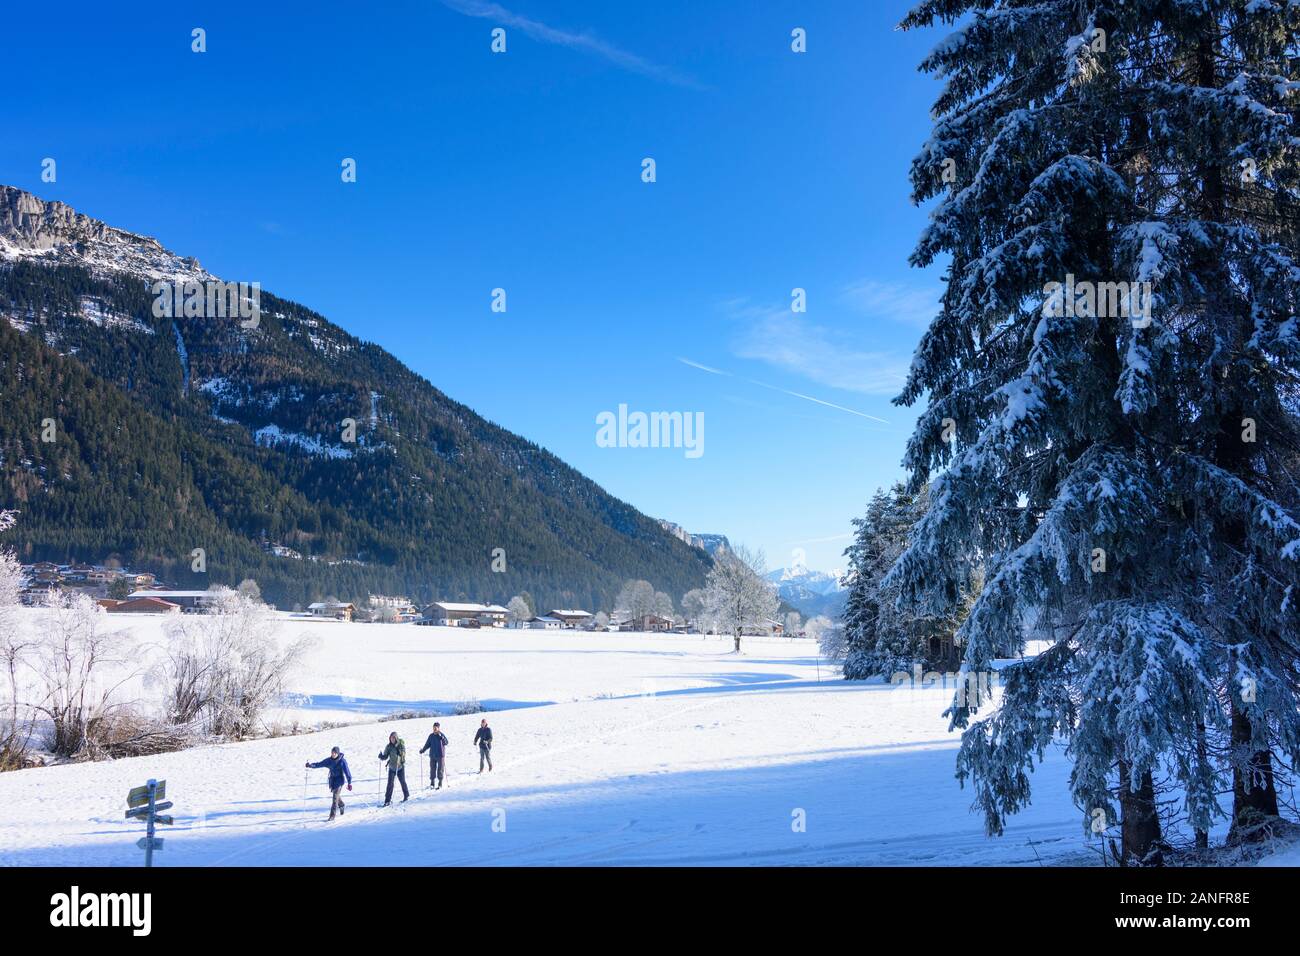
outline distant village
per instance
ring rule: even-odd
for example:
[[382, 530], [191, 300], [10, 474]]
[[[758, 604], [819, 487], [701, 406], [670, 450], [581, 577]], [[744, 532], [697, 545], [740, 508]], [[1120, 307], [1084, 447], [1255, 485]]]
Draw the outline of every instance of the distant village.
[[[657, 633], [702, 633], [696, 622], [653, 613], [623, 615], [572, 608], [558, 608], [539, 613], [492, 603], [434, 602], [422, 607], [403, 597], [372, 595], [364, 605], [330, 599], [291, 609], [294, 616], [350, 623], [355, 621], [469, 628], [515, 628], [545, 630], [626, 631]], [[22, 566], [25, 578], [20, 601], [27, 606], [47, 606], [63, 591], [78, 591], [94, 598], [104, 613], [130, 615], [202, 614], [210, 612], [218, 600], [214, 590], [177, 590], [160, 583], [153, 573], [100, 565], [37, 562]], [[773, 618], [763, 627], [750, 629], [750, 635], [782, 636], [786, 626]]]

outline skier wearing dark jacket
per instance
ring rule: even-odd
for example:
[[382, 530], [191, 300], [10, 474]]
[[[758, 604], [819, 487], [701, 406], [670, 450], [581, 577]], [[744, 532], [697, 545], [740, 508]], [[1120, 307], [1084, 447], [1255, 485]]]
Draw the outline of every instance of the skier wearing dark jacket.
[[341, 791], [346, 780], [346, 785], [349, 792], [352, 788], [352, 780], [349, 768], [342, 751], [337, 746], [332, 748], [330, 756], [319, 762], [305, 764], [308, 769], [329, 768], [328, 786], [332, 796], [331, 810], [327, 822], [335, 819], [336, 811], [339, 816], [344, 813], [344, 802], [341, 797]]
[[482, 774], [485, 761], [488, 770], [492, 771], [492, 765], [490, 753], [493, 739], [493, 733], [488, 724], [486, 719], [481, 719], [481, 725], [474, 738], [474, 743], [478, 745], [480, 752], [480, 766], [479, 773]]
[[400, 781], [403, 794], [403, 803], [409, 798], [409, 791], [405, 777], [405, 744], [394, 731], [390, 735], [387, 747], [379, 753], [378, 759], [387, 761], [388, 767], [388, 778], [387, 789], [384, 806], [390, 806], [393, 793], [395, 779]]
[[440, 790], [443, 783], [445, 771], [445, 753], [449, 742], [447, 737], [440, 731], [440, 723], [434, 722], [433, 729], [420, 751], [421, 755], [428, 751], [430, 759], [430, 786]]

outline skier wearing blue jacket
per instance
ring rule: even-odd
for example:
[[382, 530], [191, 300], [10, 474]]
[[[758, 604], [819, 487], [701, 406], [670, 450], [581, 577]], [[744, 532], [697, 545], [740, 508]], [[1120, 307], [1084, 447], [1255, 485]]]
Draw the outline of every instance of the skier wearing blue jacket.
[[310, 769], [329, 768], [328, 786], [331, 792], [332, 798], [331, 810], [327, 822], [335, 820], [336, 811], [341, 816], [344, 812], [344, 802], [340, 795], [346, 779], [347, 791], [352, 791], [352, 780], [350, 770], [343, 753], [338, 746], [331, 748], [330, 756], [319, 762], [314, 763], [308, 762], [305, 766]]
[[420, 750], [421, 755], [428, 750], [430, 757], [430, 774], [431, 778], [430, 787], [438, 790], [442, 787], [445, 774], [445, 757], [446, 749], [449, 743], [448, 738], [440, 731], [440, 722], [434, 722], [432, 732], [428, 737], [425, 744]]

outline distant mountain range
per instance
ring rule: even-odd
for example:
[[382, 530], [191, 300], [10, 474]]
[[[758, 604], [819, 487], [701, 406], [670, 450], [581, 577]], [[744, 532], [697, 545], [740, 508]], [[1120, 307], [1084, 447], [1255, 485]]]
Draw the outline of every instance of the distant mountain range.
[[711, 563], [708, 545], [696, 546], [614, 497], [549, 452], [473, 413], [376, 345], [360, 340], [309, 308], [262, 291], [256, 324], [177, 308], [160, 315], [158, 287], [217, 281], [196, 259], [175, 255], [153, 239], [127, 232], [12, 187], [0, 187], [0, 506], [20, 509], [19, 525], [2, 539], [26, 560], [97, 561], [113, 557], [187, 588], [256, 578], [267, 598], [287, 607], [331, 596], [357, 601], [369, 593], [406, 594], [418, 600], [503, 600], [527, 590], [540, 606], [608, 607], [625, 578], [642, 578], [675, 596], [702, 584]]
[[813, 571], [802, 565], [778, 569], [767, 574], [767, 580], [776, 585], [778, 596], [806, 617], [821, 615], [833, 617], [839, 614], [844, 606], [846, 593], [840, 584], [840, 571], [825, 572]]
[[[765, 578], [773, 584], [782, 603], [780, 614], [792, 609], [808, 618], [819, 615], [837, 617], [844, 608], [846, 594], [840, 583], [841, 571], [824, 572], [814, 571], [801, 564], [788, 568], [781, 568], [768, 573]], [[731, 546], [725, 534], [696, 534], [688, 532], [678, 524], [659, 518], [659, 524], [677, 539], [713, 556]]]

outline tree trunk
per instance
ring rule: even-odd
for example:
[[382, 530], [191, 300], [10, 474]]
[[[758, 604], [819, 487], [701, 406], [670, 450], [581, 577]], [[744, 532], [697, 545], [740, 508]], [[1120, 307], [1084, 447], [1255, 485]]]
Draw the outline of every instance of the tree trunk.
[[[1206, 735], [1206, 728], [1204, 722], [1198, 722], [1196, 743], [1198, 759], [1202, 766], [1208, 765], [1208, 751]], [[1198, 849], [1208, 849], [1208, 831], [1198, 828], [1195, 832], [1195, 844]]]
[[741, 650], [741, 636], [738, 631], [733, 634], [734, 642], [734, 653], [739, 654]]
[[1161, 837], [1160, 825], [1156, 810], [1153, 779], [1149, 771], [1143, 774], [1138, 791], [1131, 790], [1129, 778], [1131, 768], [1127, 761], [1120, 760], [1119, 800], [1121, 815], [1122, 852], [1120, 865], [1161, 865], [1163, 861], [1157, 847]]
[[1233, 811], [1229, 842], [1248, 841], [1264, 837], [1259, 825], [1279, 815], [1278, 801], [1271, 762], [1271, 752], [1267, 749], [1253, 751], [1252, 727], [1247, 715], [1234, 706], [1231, 727], [1233, 766]]

